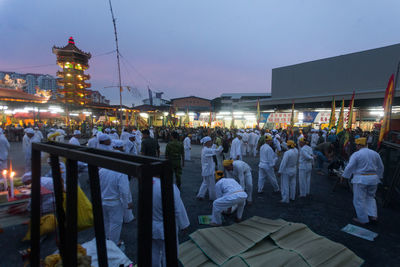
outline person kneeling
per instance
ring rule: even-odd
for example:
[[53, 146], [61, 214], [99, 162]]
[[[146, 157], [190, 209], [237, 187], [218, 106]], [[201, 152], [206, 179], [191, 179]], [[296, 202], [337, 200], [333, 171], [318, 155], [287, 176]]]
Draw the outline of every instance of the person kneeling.
[[222, 224], [221, 213], [226, 210], [233, 207], [233, 206], [237, 205], [236, 222], [241, 221], [247, 197], [247, 194], [244, 192], [242, 187], [237, 183], [235, 179], [231, 178], [223, 178], [224, 175], [222, 171], [217, 171], [215, 175], [217, 183], [216, 182], [215, 188], [217, 199], [213, 201], [213, 205], [211, 223], [210, 225], [215, 226], [219, 226]]

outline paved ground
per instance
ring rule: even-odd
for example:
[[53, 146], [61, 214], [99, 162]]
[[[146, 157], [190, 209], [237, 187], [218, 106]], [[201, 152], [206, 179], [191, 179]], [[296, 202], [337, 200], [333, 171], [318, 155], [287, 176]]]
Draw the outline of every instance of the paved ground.
[[[312, 199], [297, 199], [289, 204], [279, 204], [280, 196], [272, 194], [272, 187], [267, 183], [264, 195], [254, 194], [254, 204], [245, 208], [244, 219], [255, 215], [270, 218], [282, 218], [289, 221], [305, 223], [316, 233], [343, 244], [349, 248], [366, 261], [364, 266], [398, 266], [400, 261], [400, 232], [399, 228], [400, 222], [400, 210], [382, 208], [378, 200], [378, 206], [380, 223], [376, 226], [367, 226], [371, 230], [380, 234], [375, 241], [371, 242], [343, 233], [340, 229], [349, 223], [354, 216], [351, 193], [344, 187], [340, 187], [333, 193], [332, 189], [335, 179], [319, 176], [313, 173], [312, 182]], [[197, 225], [197, 215], [210, 214], [212, 203], [208, 201], [196, 201], [195, 196], [201, 183], [200, 168], [200, 146], [194, 146], [192, 152], [192, 161], [187, 163], [183, 171], [182, 198], [188, 213], [191, 224], [189, 229], [189, 233], [206, 226]], [[27, 229], [26, 225], [7, 227], [0, 236], [0, 266], [21, 266], [21, 261], [17, 250], [27, 248], [29, 244], [21, 241]], [[137, 247], [136, 238], [136, 221], [123, 226], [122, 237], [126, 245], [126, 254], [135, 261]], [[12, 144], [11, 157], [18, 173], [23, 170], [23, 159], [18, 152], [21, 144]], [[47, 238], [42, 244], [42, 256], [46, 255], [55, 250], [55, 235]], [[258, 159], [245, 157], [245, 161], [249, 163], [253, 170], [253, 184], [256, 185], [258, 174]], [[79, 241], [84, 242], [93, 238], [93, 230], [88, 230], [79, 233]], [[87, 192], [87, 176], [81, 176], [80, 181], [83, 189]], [[133, 194], [135, 203], [137, 188], [137, 183], [133, 184]], [[180, 236], [181, 243], [188, 239], [188, 235]], [[232, 220], [228, 219], [226, 224], [232, 224]], [[162, 151], [164, 151], [165, 144], [162, 144]]]

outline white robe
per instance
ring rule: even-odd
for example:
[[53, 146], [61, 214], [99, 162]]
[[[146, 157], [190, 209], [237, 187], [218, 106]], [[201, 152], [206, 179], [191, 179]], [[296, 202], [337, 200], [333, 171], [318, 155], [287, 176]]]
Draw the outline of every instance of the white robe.
[[210, 201], [211, 200], [215, 200], [215, 179], [214, 175], [215, 169], [215, 164], [213, 158], [215, 154], [215, 149], [204, 146], [202, 150], [201, 159], [202, 171], [201, 175], [202, 175], [203, 180], [198, 193], [197, 196], [199, 198], [204, 198], [205, 195], [208, 189]]
[[249, 147], [250, 155], [254, 155], [252, 156], [255, 157], [257, 153], [257, 147], [258, 135], [255, 133], [253, 132], [249, 134]]
[[311, 147], [307, 145], [304, 145], [304, 146], [300, 148], [299, 165], [299, 188], [300, 196], [303, 197], [310, 194], [310, 185], [312, 166], [314, 157], [313, 155], [313, 151]]
[[32, 143], [35, 142], [40, 142], [40, 140], [39, 140], [34, 136], [31, 138], [30, 138], [25, 134], [23, 138], [23, 149], [25, 156], [25, 173], [31, 171], [31, 166], [32, 148]]
[[191, 141], [189, 137], [186, 137], [183, 142], [185, 157], [185, 162], [186, 160], [190, 161], [191, 159]]
[[246, 156], [248, 151], [248, 147], [249, 135], [248, 133], [243, 133], [242, 139], [241, 150], [242, 156]]
[[125, 152], [132, 155], [137, 155], [138, 153], [137, 148], [137, 144], [133, 142], [128, 139], [125, 144]]
[[240, 161], [242, 159], [241, 146], [241, 141], [236, 137], [237, 138], [233, 139], [230, 150], [230, 158], [234, 160], [237, 160], [239, 156]]
[[[165, 250], [164, 233], [163, 216], [162, 207], [161, 184], [159, 178], [153, 177], [153, 204], [152, 241], [152, 266], [157, 267], [162, 266], [166, 266], [166, 257]], [[176, 224], [176, 238], [178, 244], [178, 234], [180, 230], [187, 228], [190, 224], [185, 207], [180, 196], [180, 192], [176, 185], [173, 185], [174, 195], [175, 214]]]
[[353, 174], [352, 184], [353, 182], [353, 204], [356, 211], [358, 220], [363, 223], [369, 223], [369, 217], [367, 216], [377, 217], [377, 209], [375, 197], [377, 186], [383, 176], [384, 166], [379, 154], [371, 149], [363, 148], [356, 152], [353, 153], [342, 175], [345, 178], [350, 178]]
[[120, 141], [121, 139], [124, 143], [125, 145], [128, 139], [129, 140], [130, 133], [126, 131], [123, 131], [120, 136]]
[[35, 135], [36, 139], [41, 141], [43, 139], [43, 135], [41, 131], [39, 130], [35, 130]]
[[124, 211], [132, 201], [132, 196], [129, 187], [129, 183], [128, 176], [124, 174], [103, 168], [99, 170], [100, 185], [102, 200], [104, 223], [105, 228], [106, 238], [112, 241], [116, 244], [118, 244], [122, 227]]
[[76, 145], [80, 146], [80, 142], [79, 141], [76, 137], [72, 137], [69, 141], [69, 144]]
[[268, 144], [261, 145], [260, 152], [259, 175], [258, 180], [258, 191], [259, 193], [263, 192], [265, 182], [265, 178], [269, 178], [268, 179], [272, 186], [275, 192], [279, 191], [279, 185], [278, 185], [274, 170], [274, 166], [275, 166], [278, 159], [277, 155], [276, 154], [273, 150]]
[[87, 146], [91, 148], [97, 148], [98, 144], [98, 140], [97, 137], [92, 137], [92, 138], [88, 140]]
[[284, 153], [283, 158], [280, 165], [279, 172], [282, 175], [281, 180], [281, 190], [282, 202], [289, 203], [289, 198], [294, 201], [296, 192], [296, 174], [297, 168], [298, 150], [295, 148], [290, 149]]
[[7, 163], [10, 147], [10, 145], [7, 139], [4, 135], [5, 134], [0, 134], [0, 171], [7, 168]]
[[109, 134], [111, 138], [111, 139], [115, 140], [119, 139], [119, 137], [118, 133], [114, 132], [116, 133], [113, 133]]
[[312, 149], [315, 149], [318, 144], [319, 137], [318, 133], [313, 133], [311, 137], [311, 145]]
[[234, 179], [238, 180], [242, 188], [246, 192], [247, 196], [247, 199], [250, 203], [252, 200], [252, 193], [253, 187], [251, 169], [249, 165], [245, 162], [240, 160], [235, 160], [233, 163], [233, 169], [232, 174]]
[[237, 205], [237, 212], [236, 217], [241, 220], [244, 209], [247, 196], [243, 189], [234, 179], [230, 178], [221, 178], [216, 184], [216, 193], [217, 199], [213, 203], [212, 216], [211, 221], [216, 224], [222, 224], [221, 215], [222, 211], [226, 210], [236, 205]]

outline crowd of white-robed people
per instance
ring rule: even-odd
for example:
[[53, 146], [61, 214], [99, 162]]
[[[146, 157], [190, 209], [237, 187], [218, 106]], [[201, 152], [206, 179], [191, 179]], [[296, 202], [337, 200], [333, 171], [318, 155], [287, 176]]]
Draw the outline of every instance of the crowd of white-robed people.
[[[213, 201], [211, 224], [216, 227], [222, 224], [222, 214], [236, 212], [236, 219], [238, 223], [242, 218], [245, 206], [252, 204], [253, 186], [251, 168], [243, 159], [248, 154], [254, 157], [259, 156], [257, 192], [261, 195], [264, 191], [266, 179], [271, 185], [273, 192], [282, 195], [281, 203], [288, 203], [296, 199], [296, 176], [299, 172], [299, 197], [306, 197], [310, 195], [311, 181], [311, 173], [317, 153], [309, 144], [302, 134], [293, 140], [276, 130], [264, 133], [255, 129], [247, 130], [228, 131], [232, 139], [229, 151], [224, 150], [222, 143], [208, 136], [202, 137], [201, 168], [202, 181], [196, 198], [200, 200], [205, 199], [207, 191], [209, 199]], [[343, 173], [344, 178], [352, 179], [354, 192], [353, 203], [357, 216], [354, 220], [361, 224], [377, 221], [377, 210], [375, 196], [377, 186], [383, 176], [383, 164], [379, 154], [368, 148], [366, 138], [356, 138], [357, 151], [351, 157]], [[102, 196], [106, 237], [121, 246], [120, 235], [123, 223], [133, 221], [131, 185], [127, 175], [106, 169], [100, 169], [99, 173]], [[117, 151], [122, 153], [137, 154], [140, 150], [142, 134], [136, 127], [130, 133], [125, 128], [119, 136], [116, 129], [107, 128], [99, 133], [95, 127], [92, 132], [92, 136], [87, 143], [88, 147]], [[159, 178], [153, 177], [153, 266], [165, 266], [163, 225], [160, 184]], [[29, 176], [31, 156], [31, 143], [43, 140], [43, 136], [38, 128], [26, 128], [23, 140], [23, 147], [26, 165], [25, 181], [29, 181]], [[189, 226], [189, 220], [178, 188], [174, 186], [175, 207], [177, 230], [183, 230]], [[5, 136], [0, 134], [0, 162], [3, 168], [8, 157], [9, 145]], [[51, 129], [46, 139], [64, 142], [65, 132], [60, 129]], [[69, 144], [80, 145], [79, 139], [81, 134], [79, 130], [75, 130]], [[44, 177], [42, 185], [52, 190], [52, 180]], [[185, 152], [192, 147], [185, 137], [184, 144]], [[60, 162], [60, 169], [64, 172], [65, 166]], [[151, 128], [149, 136], [155, 136]]]

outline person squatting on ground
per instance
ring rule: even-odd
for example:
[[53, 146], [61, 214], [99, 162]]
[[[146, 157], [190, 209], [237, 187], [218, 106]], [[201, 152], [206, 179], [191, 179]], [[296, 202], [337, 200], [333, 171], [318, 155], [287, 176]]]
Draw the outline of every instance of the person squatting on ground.
[[230, 177], [237, 179], [242, 187], [245, 191], [247, 195], [247, 201], [248, 205], [252, 205], [252, 193], [253, 189], [252, 178], [251, 169], [249, 165], [245, 162], [240, 160], [226, 160], [222, 163], [226, 171], [229, 172]]
[[212, 148], [212, 141], [211, 137], [207, 136], [203, 138], [199, 141], [203, 144], [201, 155], [202, 175], [203, 180], [197, 195], [197, 199], [203, 200], [208, 189], [208, 191], [210, 200], [215, 200], [216, 196], [215, 195], [215, 180], [214, 176], [215, 168], [215, 163], [213, 158], [216, 154], [215, 149]]
[[[152, 267], [162, 267], [166, 266], [166, 257], [165, 250], [164, 231], [163, 218], [162, 205], [161, 186], [160, 179], [156, 177], [153, 177], [153, 207], [152, 248]], [[174, 195], [175, 216], [176, 222], [176, 229], [177, 251], [178, 249], [178, 235], [179, 231], [186, 229], [190, 224], [185, 207], [180, 196], [180, 192], [176, 185], [173, 185]]]
[[295, 144], [293, 140], [288, 140], [287, 145], [289, 150], [284, 153], [280, 166], [278, 173], [281, 175], [281, 194], [282, 198], [281, 203], [289, 203], [289, 197], [291, 200], [295, 200], [296, 188], [296, 179], [297, 167], [298, 151], [295, 147]]
[[367, 143], [365, 138], [359, 138], [355, 140], [358, 152], [353, 153], [342, 175], [345, 178], [350, 179], [353, 174], [352, 184], [353, 182], [353, 203], [357, 216], [358, 217], [353, 219], [356, 223], [365, 224], [371, 222], [376, 222], [378, 218], [377, 211], [377, 207], [375, 197], [376, 190], [382, 176], [383, 178], [384, 166], [380, 156], [378, 153], [366, 147]]
[[310, 194], [310, 185], [312, 166], [314, 158], [314, 155], [311, 147], [307, 145], [306, 140], [305, 142], [304, 138], [300, 138], [299, 141], [300, 148], [299, 165], [299, 185], [300, 197], [305, 197]]
[[246, 203], [247, 195], [243, 190], [243, 188], [237, 183], [235, 179], [231, 178], [224, 178], [223, 179], [224, 175], [222, 171], [217, 171], [215, 175], [216, 184], [215, 186], [217, 198], [213, 203], [211, 223], [212, 226], [220, 226], [222, 223], [221, 213], [229, 209], [232, 209], [233, 206], [237, 205], [236, 216], [236, 223], [241, 221], [244, 209]]
[[266, 143], [261, 146], [260, 151], [259, 175], [258, 180], [258, 188], [257, 192], [261, 194], [264, 190], [265, 179], [267, 177], [273, 188], [274, 192], [279, 192], [279, 186], [275, 174], [274, 168], [278, 159], [276, 154], [271, 147], [273, 141], [272, 136], [268, 134], [265, 137], [265, 141]]

